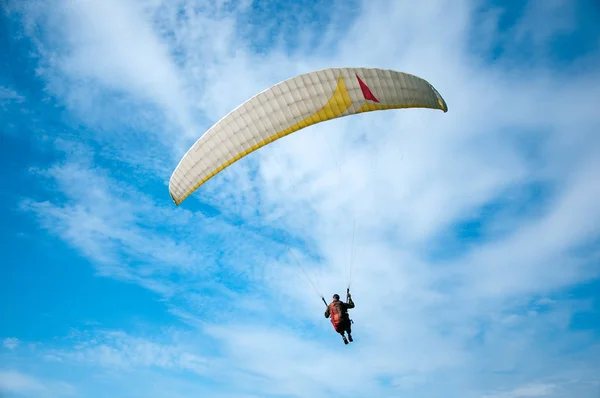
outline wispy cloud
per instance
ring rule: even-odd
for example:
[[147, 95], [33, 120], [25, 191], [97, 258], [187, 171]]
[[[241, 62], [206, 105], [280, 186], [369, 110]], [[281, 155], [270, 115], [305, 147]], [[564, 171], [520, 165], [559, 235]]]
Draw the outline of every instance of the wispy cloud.
[[15, 91], [9, 88], [0, 86], [0, 103], [16, 101], [14, 102], [22, 102], [24, 101], [24, 97], [20, 95]]
[[16, 371], [0, 371], [0, 393], [4, 394], [18, 394], [18, 396], [33, 397], [63, 397], [74, 396], [76, 391], [74, 387], [69, 384], [62, 382], [43, 380], [38, 379], [29, 375]]
[[3, 341], [3, 346], [8, 349], [11, 350], [17, 348], [20, 342], [18, 338], [5, 338]]
[[553, 386], [549, 384], [533, 384], [517, 388], [511, 391], [502, 392], [498, 393], [485, 395], [484, 398], [518, 398], [537, 397], [541, 397], [550, 396], [553, 389]]
[[105, 368], [111, 371], [129, 371], [141, 368], [156, 368], [170, 370], [186, 371], [200, 375], [206, 374], [210, 363], [208, 359], [195, 353], [196, 347], [175, 342], [162, 343], [152, 340], [131, 336], [123, 332], [109, 332], [95, 333], [90, 339], [85, 339], [86, 334], [77, 338], [74, 351], [51, 351], [45, 356], [51, 360], [66, 361]]

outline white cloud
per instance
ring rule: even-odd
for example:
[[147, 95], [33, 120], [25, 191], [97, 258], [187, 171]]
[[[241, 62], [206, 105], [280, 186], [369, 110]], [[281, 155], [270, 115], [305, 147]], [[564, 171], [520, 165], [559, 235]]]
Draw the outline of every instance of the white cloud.
[[22, 102], [24, 101], [24, 97], [20, 95], [15, 91], [11, 89], [6, 87], [0, 86], [0, 103], [11, 102], [13, 101], [18, 102]]
[[61, 397], [74, 396], [76, 391], [72, 385], [63, 382], [43, 380], [34, 377], [17, 371], [0, 371], [0, 394], [8, 393], [26, 397]]
[[17, 338], [5, 338], [3, 341], [3, 346], [8, 349], [11, 350], [15, 350], [13, 349], [17, 348], [20, 343], [19, 339]]
[[7, 372], [5, 371], [0, 373], [0, 391], [21, 392], [23, 391], [42, 390], [44, 389], [43, 385], [33, 378], [18, 372]]
[[531, 384], [521, 387], [517, 388], [511, 391], [497, 393], [493, 394], [486, 395], [482, 398], [519, 398], [536, 397], [540, 397], [551, 396], [553, 386], [549, 384]]
[[[60, 32], [59, 38], [66, 41], [61, 44], [69, 50], [65, 52], [58, 50], [55, 67], [73, 83], [93, 83], [135, 96], [139, 100], [148, 100], [158, 104], [178, 125], [183, 132], [193, 127], [192, 117], [189, 112], [189, 103], [185, 93], [185, 87], [176, 64], [172, 60], [165, 42], [153, 29], [152, 16], [146, 13], [142, 3], [129, 1], [107, 1], [85, 4], [75, 1], [65, 0], [52, 5], [53, 10], [50, 28]], [[83, 102], [82, 96], [76, 99]], [[73, 36], [71, 32], [80, 32]]]
[[97, 333], [90, 340], [78, 339], [74, 351], [54, 350], [47, 355], [49, 360], [62, 362], [66, 360], [71, 362], [103, 367], [115, 371], [128, 371], [138, 368], [154, 368], [182, 370], [201, 375], [205, 374], [210, 364], [206, 358], [194, 353], [194, 347], [176, 343], [162, 343], [142, 338], [131, 336], [123, 332], [109, 332]]

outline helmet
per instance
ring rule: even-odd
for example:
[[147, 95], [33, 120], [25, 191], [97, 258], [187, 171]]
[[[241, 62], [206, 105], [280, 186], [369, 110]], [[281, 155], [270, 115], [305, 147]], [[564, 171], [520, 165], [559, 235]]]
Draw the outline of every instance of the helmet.
[[340, 296], [338, 294], [334, 294], [333, 297], [334, 299], [338, 299], [339, 301]]

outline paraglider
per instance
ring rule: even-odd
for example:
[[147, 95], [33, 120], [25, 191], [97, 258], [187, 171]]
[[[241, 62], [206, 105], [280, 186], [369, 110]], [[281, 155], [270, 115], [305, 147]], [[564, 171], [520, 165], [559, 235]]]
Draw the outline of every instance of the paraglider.
[[[196, 141], [183, 157], [175, 169], [169, 181], [169, 193], [176, 205], [180, 205], [193, 192], [220, 172], [242, 158], [264, 146], [297, 131], [318, 123], [333, 119], [367, 112], [407, 108], [427, 108], [448, 112], [447, 104], [435, 88], [424, 79], [407, 73], [377, 68], [345, 68], [324, 69], [299, 75], [274, 85], [246, 101], [221, 119]], [[335, 330], [342, 335], [345, 344], [352, 341], [351, 322], [347, 310], [355, 307], [348, 289], [347, 294], [348, 303], [341, 302], [337, 294], [329, 305], [319, 293], [326, 306], [325, 317], [330, 318]]]
[[[327, 307], [324, 314], [325, 318], [330, 318], [332, 324], [335, 331], [341, 335], [344, 343], [353, 342], [351, 326], [352, 321], [349, 316], [348, 310], [356, 307], [347, 288], [347, 302], [342, 302], [338, 294], [333, 294], [333, 301], [329, 304], [326, 303]], [[347, 339], [345, 333], [347, 333]]]

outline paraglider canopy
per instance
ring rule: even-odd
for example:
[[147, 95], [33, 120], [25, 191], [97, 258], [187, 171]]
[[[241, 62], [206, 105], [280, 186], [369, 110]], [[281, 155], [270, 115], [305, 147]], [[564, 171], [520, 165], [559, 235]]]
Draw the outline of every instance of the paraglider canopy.
[[227, 167], [252, 152], [278, 139], [314, 124], [337, 118], [365, 112], [405, 108], [427, 108], [448, 111], [447, 105], [436, 89], [423, 79], [410, 74], [390, 70], [371, 68], [331, 68], [299, 75], [279, 83], [253, 97], [225, 116], [200, 137], [184, 156], [172, 174], [169, 184], [169, 191], [172, 199], [178, 205], [199, 187]]

